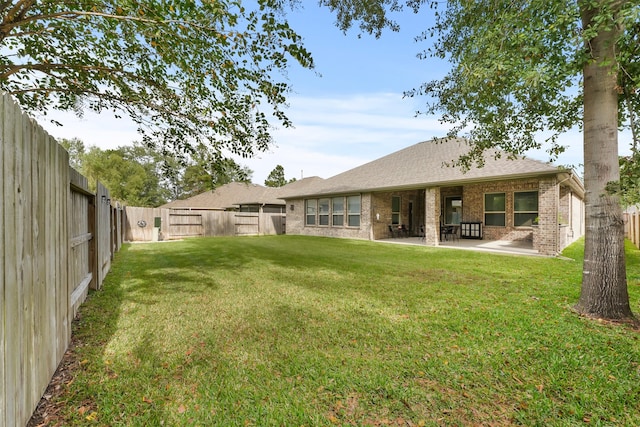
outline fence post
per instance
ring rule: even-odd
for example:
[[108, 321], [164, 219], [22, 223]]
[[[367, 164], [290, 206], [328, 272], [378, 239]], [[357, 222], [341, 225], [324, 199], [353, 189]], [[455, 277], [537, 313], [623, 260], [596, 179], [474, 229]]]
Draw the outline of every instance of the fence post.
[[638, 212], [634, 212], [631, 218], [632, 227], [630, 228], [633, 228], [633, 242], [635, 246], [636, 244], [636, 248], [640, 249], [640, 215], [638, 215]]

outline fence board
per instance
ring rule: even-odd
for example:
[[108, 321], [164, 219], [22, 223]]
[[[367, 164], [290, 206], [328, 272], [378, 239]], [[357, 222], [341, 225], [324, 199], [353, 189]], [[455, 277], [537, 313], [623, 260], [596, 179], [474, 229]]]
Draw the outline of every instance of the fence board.
[[[267, 235], [280, 234], [285, 234], [285, 214], [279, 213], [255, 213], [198, 209], [167, 209], [132, 207], [126, 206], [124, 212], [125, 238], [130, 241], [152, 241], [153, 236], [154, 217], [161, 217], [160, 235], [162, 239], [167, 240], [199, 236]], [[138, 226], [139, 221], [146, 226]]]
[[[96, 252], [91, 248], [98, 237], [107, 242], [107, 255], [109, 262], [102, 271], [102, 279], [110, 266], [111, 250], [108, 243], [118, 237], [111, 237], [111, 228], [107, 222], [106, 236], [95, 236], [96, 219], [93, 194], [86, 189], [86, 179], [69, 168], [68, 153], [35, 122], [22, 112], [15, 102], [8, 95], [0, 95], [0, 197], [0, 222], [3, 226], [0, 250], [0, 427], [26, 425], [49, 381], [68, 346], [71, 334], [71, 322], [79, 303], [85, 298], [87, 285], [95, 276], [94, 271]], [[71, 192], [72, 187], [85, 186], [82, 191]], [[122, 224], [115, 223], [112, 230], [122, 230]], [[110, 207], [106, 205], [107, 217]]]
[[52, 334], [50, 329], [52, 326], [49, 321], [49, 307], [47, 279], [46, 250], [47, 241], [46, 236], [46, 224], [48, 212], [46, 204], [47, 197], [46, 186], [48, 178], [44, 167], [47, 154], [47, 138], [46, 134], [37, 130], [37, 124], [32, 122], [33, 131], [35, 138], [35, 144], [33, 165], [34, 181], [34, 198], [36, 217], [34, 221], [34, 228], [36, 236], [36, 252], [37, 268], [33, 270], [36, 274], [35, 284], [38, 291], [35, 296], [34, 306], [35, 314], [34, 322], [35, 328], [35, 348], [39, 350], [35, 368], [35, 377], [39, 387], [43, 387], [41, 379], [47, 378], [50, 372], [55, 369], [49, 361], [50, 359], [43, 349], [49, 349], [47, 343]]
[[635, 210], [630, 212], [625, 212], [623, 215], [625, 227], [625, 235], [636, 247], [640, 249], [640, 211]]
[[132, 241], [152, 241], [153, 235], [154, 218], [161, 216], [161, 209], [152, 208], [132, 207], [126, 206], [125, 209], [124, 221], [125, 227], [125, 240]]
[[93, 276], [92, 263], [90, 257], [93, 252], [90, 246], [94, 244], [93, 227], [90, 221], [89, 208], [94, 196], [88, 189], [88, 180], [74, 169], [69, 167], [71, 208], [70, 215], [71, 219], [70, 230], [69, 258], [69, 272], [72, 288], [70, 302], [72, 309], [72, 316], [75, 317], [80, 306], [86, 299]]
[[[6, 359], [5, 354], [5, 342], [6, 344], [5, 334], [6, 322], [7, 316], [4, 314], [0, 316], [0, 378], [4, 379], [0, 385], [0, 424], [5, 425], [8, 418], [6, 400], [6, 382], [5, 363]], [[3, 180], [0, 186], [0, 200], [2, 200], [2, 205], [0, 205], [0, 224], [5, 224], [5, 210], [8, 195], [5, 190], [6, 186], [5, 178], [8, 174], [5, 168], [5, 151], [9, 144], [3, 128], [0, 131], [0, 176]], [[0, 307], [4, 308], [6, 306], [5, 301], [5, 245], [4, 238], [0, 238], [0, 269]], [[0, 97], [0, 121], [5, 124], [5, 106], [6, 96]]]
[[98, 272], [97, 283], [97, 289], [100, 289], [106, 275], [110, 268], [111, 262], [111, 234], [112, 230], [111, 223], [111, 215], [110, 196], [108, 190], [98, 181], [96, 189], [96, 228], [97, 268]]
[[[15, 325], [20, 322], [18, 306], [18, 292], [17, 275], [18, 261], [15, 243], [15, 234], [11, 233], [3, 233], [5, 253], [5, 259], [4, 283], [7, 288], [4, 293], [5, 297], [4, 306], [4, 323], [11, 326], [6, 328], [3, 343], [5, 350], [4, 394], [5, 425], [9, 426], [21, 419], [17, 411], [18, 407], [17, 396], [19, 392], [17, 382], [17, 374], [19, 370], [19, 361], [22, 356], [18, 340], [18, 334]], [[17, 187], [15, 165], [15, 145], [10, 143], [16, 139], [14, 126], [15, 120], [15, 108], [11, 105], [5, 105], [3, 121], [3, 134], [4, 168], [3, 172], [4, 186], [3, 208], [4, 212], [4, 224], [5, 230], [16, 230], [16, 219], [15, 211], [17, 195]]]

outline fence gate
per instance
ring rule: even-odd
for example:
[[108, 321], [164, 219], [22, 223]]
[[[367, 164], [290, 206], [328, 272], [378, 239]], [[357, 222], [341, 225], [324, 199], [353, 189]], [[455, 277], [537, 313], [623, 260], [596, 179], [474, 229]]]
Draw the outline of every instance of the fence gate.
[[260, 217], [258, 213], [236, 213], [235, 218], [235, 234], [239, 236], [248, 235], [258, 235], [260, 232]]
[[188, 237], [203, 236], [204, 234], [202, 214], [198, 213], [169, 213], [169, 235], [176, 237]]

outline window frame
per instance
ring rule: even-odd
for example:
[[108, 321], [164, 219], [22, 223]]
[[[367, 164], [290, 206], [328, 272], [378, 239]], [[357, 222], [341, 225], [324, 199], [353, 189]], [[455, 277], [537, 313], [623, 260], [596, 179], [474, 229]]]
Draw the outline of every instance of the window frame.
[[[346, 227], [351, 228], [356, 228], [360, 227], [361, 221], [361, 212], [362, 206], [361, 195], [353, 195], [348, 197], [347, 195], [346, 200], [347, 222]], [[351, 211], [351, 207], [350, 200], [354, 199], [357, 198], [358, 202], [357, 208], [357, 213]], [[352, 217], [353, 219], [357, 218], [357, 224], [352, 224]]]
[[[401, 208], [402, 204], [401, 196], [392, 196], [391, 199], [391, 225], [400, 225], [401, 212]], [[397, 203], [397, 210], [393, 210], [396, 209], [396, 201]]]
[[[317, 224], [318, 226], [327, 227], [330, 225], [329, 222], [331, 211], [330, 198], [322, 198], [318, 200], [317, 205], [317, 209], [318, 217]], [[326, 211], [321, 210], [324, 207], [326, 207]]]
[[[305, 226], [317, 226], [317, 210], [318, 200], [316, 199], [306, 199], [305, 202]], [[310, 208], [312, 208], [311, 203], [313, 203], [313, 212], [311, 215], [309, 212]], [[308, 221], [311, 218], [313, 218], [313, 222]]]
[[[345, 215], [345, 197], [332, 197], [331, 200], [331, 227], [344, 227], [345, 221], [344, 217]], [[340, 200], [341, 204], [341, 209], [338, 211], [335, 210], [336, 200]], [[336, 218], [340, 218], [340, 223], [336, 225]]]
[[[507, 223], [506, 221], [507, 205], [507, 192], [489, 192], [483, 194], [483, 206], [484, 222], [484, 226], [495, 227], [506, 227]], [[487, 210], [487, 197], [492, 195], [503, 195], [503, 210]], [[490, 224], [487, 220], [487, 215], [491, 215], [497, 218], [501, 216], [502, 218], [502, 224]]]
[[[515, 191], [513, 194], [513, 221], [514, 227], [531, 227], [535, 219], [539, 214], [539, 190], [529, 190], [527, 191]], [[516, 210], [516, 200], [518, 194], [523, 194], [526, 193], [536, 193], [536, 211], [528, 210]], [[526, 215], [530, 218], [526, 221], [532, 221], [528, 224], [518, 224], [516, 220], [516, 215]]]

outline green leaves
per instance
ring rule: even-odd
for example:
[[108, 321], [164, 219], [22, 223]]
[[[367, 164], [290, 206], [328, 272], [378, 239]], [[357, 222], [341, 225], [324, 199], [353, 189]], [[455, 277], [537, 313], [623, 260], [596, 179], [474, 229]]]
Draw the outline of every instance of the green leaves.
[[292, 60], [307, 68], [313, 68], [313, 60], [302, 44], [300, 38], [281, 17], [277, 6], [266, 0], [257, 1], [261, 11], [245, 9], [240, 0], [223, 0], [199, 2], [154, 0], [142, 2], [123, 0], [57, 2], [47, 0], [35, 3], [15, 1], [1, 6], [0, 43], [3, 49], [0, 55], [0, 88], [14, 95], [24, 109], [44, 113], [50, 109], [73, 110], [81, 114], [83, 109], [125, 111], [138, 123], [145, 142], [174, 147], [183, 152], [206, 149], [216, 152], [224, 150], [248, 156], [267, 148], [270, 142], [268, 116], [273, 115], [284, 126], [291, 124], [282, 109], [289, 86], [278, 78]]
[[296, 181], [295, 177], [288, 181], [285, 177], [284, 169], [281, 165], [277, 165], [270, 173], [264, 183], [268, 187], [280, 187], [285, 185], [288, 183]]

